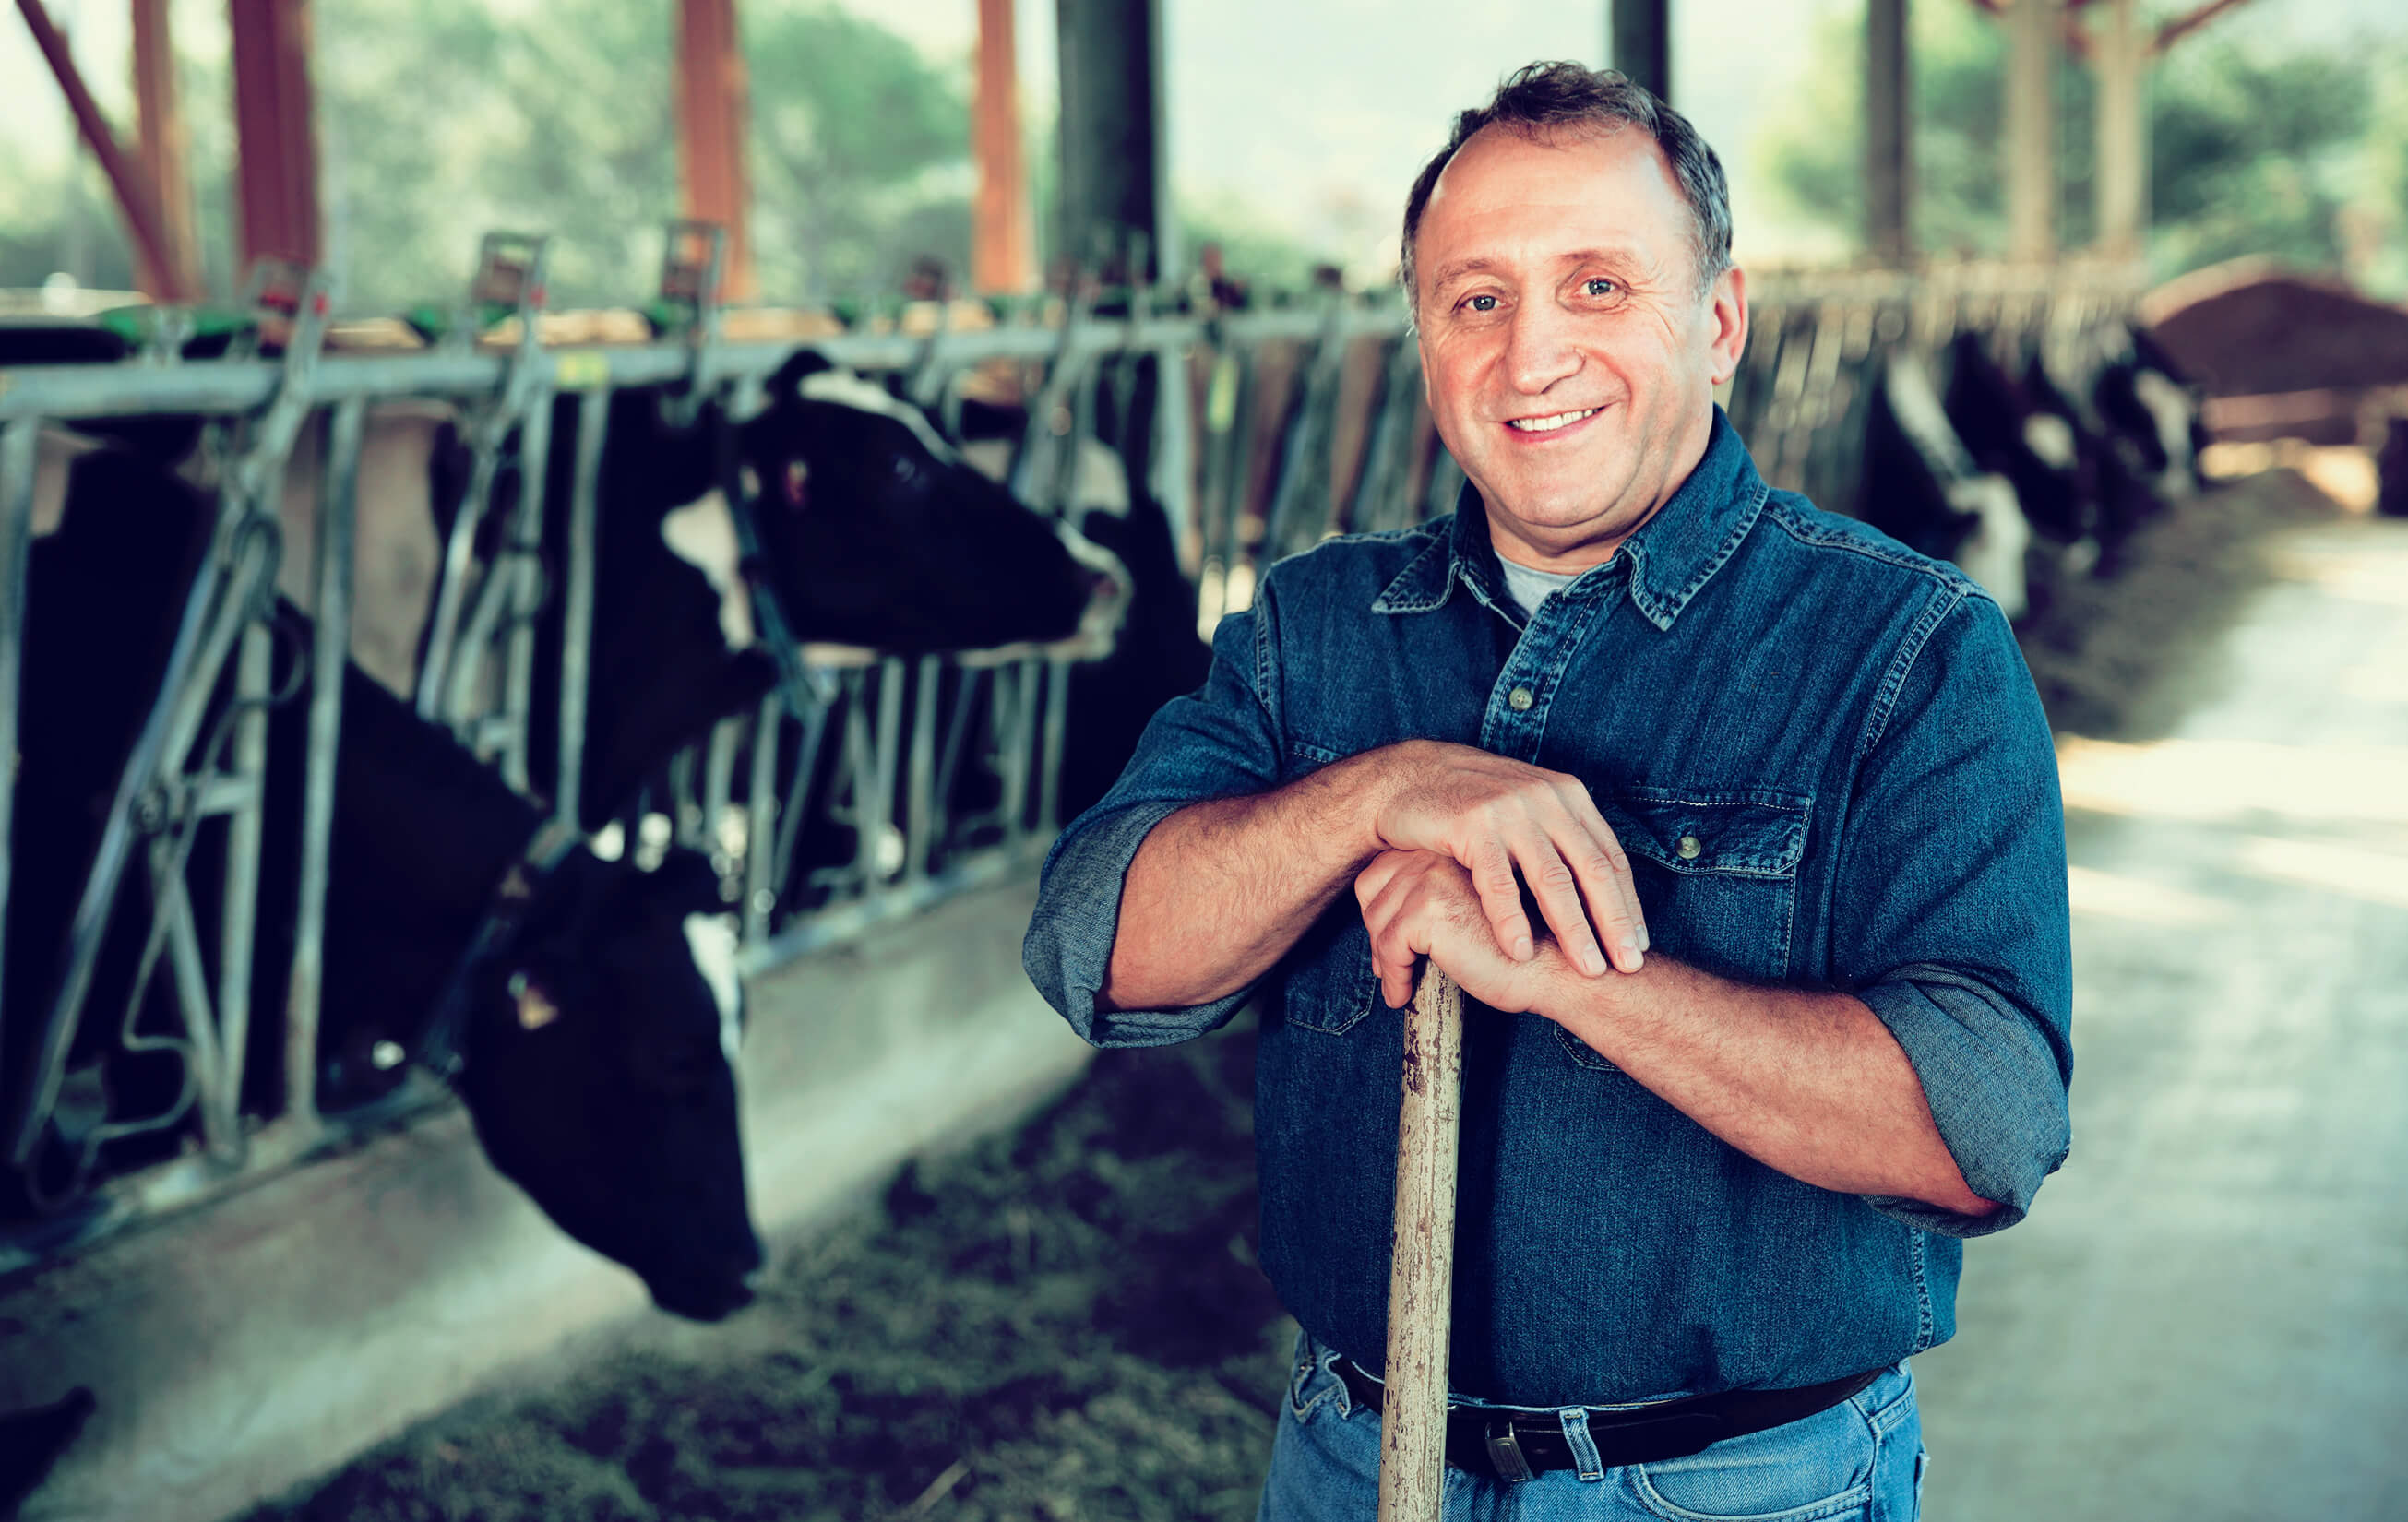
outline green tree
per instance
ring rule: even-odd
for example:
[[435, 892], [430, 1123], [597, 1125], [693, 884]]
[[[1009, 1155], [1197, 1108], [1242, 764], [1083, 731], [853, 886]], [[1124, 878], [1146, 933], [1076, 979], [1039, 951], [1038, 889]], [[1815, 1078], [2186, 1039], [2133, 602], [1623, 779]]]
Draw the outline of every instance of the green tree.
[[967, 68], [946, 70], [931, 64], [902, 38], [856, 15], [828, 7], [756, 9], [747, 14], [745, 44], [752, 79], [753, 239], [763, 290], [818, 298], [892, 291], [913, 258], [933, 254], [961, 277], [968, 263], [973, 173], [970, 162]]
[[[2408, 173], [2374, 187], [2358, 167], [2379, 136], [2371, 133], [2377, 85], [2401, 60], [2380, 49], [2306, 49], [2270, 58], [2212, 31], [2176, 46], [2154, 72], [2149, 84], [2152, 222], [2149, 260], [2161, 277], [2243, 253], [2268, 254], [2311, 269], [2344, 264], [2343, 211], [2355, 201], [2399, 206]], [[2002, 27], [1968, 4], [1941, 3], [1913, 8], [1916, 242], [1931, 253], [1994, 256], [2005, 247], [2003, 176], [2000, 167], [2006, 49]], [[1775, 188], [1798, 213], [1854, 236], [1861, 230], [1861, 16], [1829, 15], [1816, 35], [1808, 86], [1769, 128], [1760, 146]], [[2070, 61], [2056, 78], [2060, 243], [2078, 249], [2094, 235], [2091, 178], [2097, 90], [2089, 68]]]

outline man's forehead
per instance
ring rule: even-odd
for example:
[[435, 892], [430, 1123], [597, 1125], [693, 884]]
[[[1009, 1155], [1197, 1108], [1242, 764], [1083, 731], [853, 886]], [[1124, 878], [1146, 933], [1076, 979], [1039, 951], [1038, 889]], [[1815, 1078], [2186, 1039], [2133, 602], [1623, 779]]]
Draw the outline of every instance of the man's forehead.
[[1533, 137], [1494, 124], [1474, 135], [1449, 163], [1434, 186], [1416, 242], [1431, 287], [1468, 271], [1538, 256], [1554, 262], [1598, 255], [1659, 263], [1685, 247], [1690, 220], [1686, 203], [1659, 148], [1648, 134], [1621, 128], [1569, 127]]

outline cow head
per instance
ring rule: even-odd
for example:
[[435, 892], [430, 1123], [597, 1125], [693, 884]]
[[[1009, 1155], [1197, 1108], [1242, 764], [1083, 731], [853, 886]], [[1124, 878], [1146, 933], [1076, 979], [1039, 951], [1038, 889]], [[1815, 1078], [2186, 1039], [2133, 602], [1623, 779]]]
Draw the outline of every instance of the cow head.
[[1126, 576], [1110, 557], [1059, 524], [1035, 514], [961, 458], [917, 410], [807, 350], [787, 363], [768, 382], [769, 406], [743, 429], [746, 486], [760, 505], [755, 517], [774, 575], [800, 636], [911, 651], [1070, 638], [1103, 611], [1114, 619], [1125, 600]]
[[676, 851], [653, 873], [576, 851], [547, 880], [505, 953], [479, 970], [460, 1085], [487, 1156], [573, 1237], [637, 1272], [663, 1309], [701, 1320], [717, 1319], [750, 1302], [749, 1278], [764, 1259], [747, 1206], [734, 1067], [742, 1015], [733, 932], [710, 866], [693, 851]]

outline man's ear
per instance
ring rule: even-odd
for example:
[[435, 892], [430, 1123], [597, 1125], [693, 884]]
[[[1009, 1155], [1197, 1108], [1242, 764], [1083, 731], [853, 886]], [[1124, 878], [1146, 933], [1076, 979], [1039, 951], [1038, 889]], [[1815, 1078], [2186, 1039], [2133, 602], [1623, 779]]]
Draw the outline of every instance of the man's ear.
[[1711, 382], [1717, 387], [1733, 377], [1747, 344], [1749, 316], [1745, 296], [1744, 271], [1734, 265], [1718, 277], [1710, 294], [1706, 320], [1710, 326]]

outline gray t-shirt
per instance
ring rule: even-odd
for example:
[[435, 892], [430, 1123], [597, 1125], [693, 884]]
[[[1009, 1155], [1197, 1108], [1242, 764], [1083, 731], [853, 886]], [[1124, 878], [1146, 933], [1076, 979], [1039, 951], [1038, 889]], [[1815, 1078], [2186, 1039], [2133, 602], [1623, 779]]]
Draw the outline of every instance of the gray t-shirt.
[[1583, 573], [1551, 573], [1524, 566], [1499, 556], [1499, 562], [1508, 593], [1526, 616], [1532, 615], [1548, 594], [1568, 586]]

